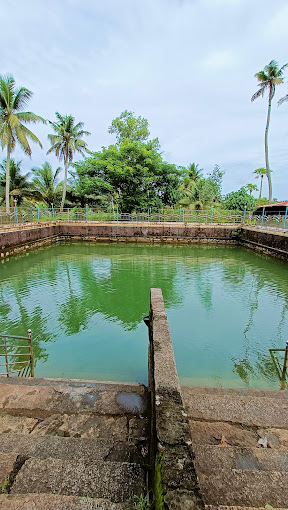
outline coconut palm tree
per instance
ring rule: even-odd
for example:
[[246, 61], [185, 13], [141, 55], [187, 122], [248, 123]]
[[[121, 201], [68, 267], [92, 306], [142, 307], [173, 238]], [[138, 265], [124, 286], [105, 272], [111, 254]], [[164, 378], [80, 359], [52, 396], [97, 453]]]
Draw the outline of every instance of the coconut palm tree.
[[46, 122], [42, 117], [38, 116], [31, 112], [23, 111], [34, 93], [24, 87], [16, 88], [15, 82], [12, 75], [0, 76], [0, 141], [2, 149], [7, 148], [6, 169], [6, 188], [5, 192], [6, 212], [9, 213], [10, 170], [10, 162], [11, 154], [15, 148], [17, 141], [25, 154], [31, 156], [31, 149], [29, 143], [29, 139], [38, 144], [42, 147], [41, 143], [35, 134], [24, 125], [27, 123]]
[[[10, 196], [13, 201], [13, 197], [18, 199], [17, 200], [19, 204], [22, 201], [23, 197], [32, 197], [31, 184], [28, 180], [30, 176], [30, 173], [22, 174], [21, 171], [21, 165], [22, 161], [16, 161], [11, 158], [10, 161]], [[6, 159], [4, 159], [0, 165], [0, 195], [2, 198], [3, 203], [5, 199], [6, 175]]]
[[257, 185], [253, 184], [247, 184], [245, 187], [248, 192], [249, 190], [250, 196], [252, 195], [252, 191], [256, 191], [257, 190], [258, 192], [258, 188]]
[[272, 188], [271, 173], [269, 165], [268, 144], [268, 136], [270, 120], [271, 109], [271, 105], [275, 92], [276, 85], [279, 85], [283, 83], [283, 74], [284, 70], [288, 64], [286, 64], [279, 68], [278, 63], [273, 59], [269, 64], [265, 66], [263, 70], [255, 74], [255, 76], [260, 84], [258, 84], [259, 88], [258, 91], [252, 96], [251, 100], [252, 102], [258, 98], [263, 97], [265, 92], [268, 91], [268, 108], [266, 125], [265, 134], [265, 153], [266, 173], [268, 181], [269, 193], [269, 203], [271, 203], [272, 197]]
[[31, 171], [33, 175], [32, 184], [35, 193], [39, 198], [41, 200], [50, 206], [56, 199], [59, 195], [61, 191], [62, 183], [57, 183], [58, 179], [57, 178], [62, 168], [58, 167], [54, 173], [51, 166], [49, 162], [45, 162], [41, 167], [32, 167]]
[[65, 173], [63, 187], [63, 192], [60, 209], [62, 213], [66, 196], [68, 169], [68, 164], [73, 161], [74, 153], [79, 152], [83, 157], [87, 151], [88, 153], [87, 144], [81, 137], [91, 134], [87, 131], [83, 130], [84, 123], [80, 122], [75, 125], [75, 118], [71, 115], [65, 115], [63, 116], [56, 112], [57, 122], [50, 122], [50, 123], [54, 130], [55, 134], [49, 134], [48, 136], [51, 146], [47, 153], [48, 154], [54, 152], [61, 162], [63, 158]]
[[[253, 173], [256, 175], [255, 179], [260, 178], [260, 184], [259, 201], [261, 198], [262, 194], [263, 178], [265, 174], [266, 176], [266, 168], [260, 167], [262, 168], [255, 169]], [[270, 171], [271, 173], [271, 170]]]
[[202, 178], [203, 180], [203, 169], [199, 169], [199, 164], [191, 163], [185, 170], [185, 175], [181, 185], [180, 186], [180, 192], [185, 196], [180, 200], [180, 204], [186, 206], [194, 202], [197, 202], [199, 197], [198, 198], [199, 185]]

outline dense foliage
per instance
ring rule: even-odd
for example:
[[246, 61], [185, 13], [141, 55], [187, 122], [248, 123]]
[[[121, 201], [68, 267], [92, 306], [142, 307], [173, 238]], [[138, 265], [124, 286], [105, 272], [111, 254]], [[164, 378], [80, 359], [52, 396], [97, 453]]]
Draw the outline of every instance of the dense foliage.
[[249, 211], [253, 210], [257, 206], [257, 201], [248, 193], [243, 186], [240, 190], [227, 194], [225, 198], [224, 203], [225, 208], [229, 210], [233, 210], [244, 211], [245, 207]]

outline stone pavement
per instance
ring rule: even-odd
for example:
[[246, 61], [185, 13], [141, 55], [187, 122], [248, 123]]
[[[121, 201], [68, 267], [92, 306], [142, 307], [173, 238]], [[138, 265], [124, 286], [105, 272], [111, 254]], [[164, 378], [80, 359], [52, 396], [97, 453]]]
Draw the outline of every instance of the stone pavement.
[[0, 496], [0, 509], [11, 510], [90, 510], [98, 509], [107, 510], [126, 509], [135, 495], [147, 494], [147, 476], [149, 465], [149, 445], [147, 411], [147, 391], [143, 385], [120, 383], [102, 383], [79, 381], [39, 379], [1, 379], [0, 388], [0, 481], [2, 492]]
[[201, 491], [207, 510], [225, 510], [256, 508], [264, 508], [267, 504], [274, 508], [288, 509], [288, 391], [271, 391], [190, 387], [181, 387], [182, 394], [188, 415], [195, 459], [195, 464]]

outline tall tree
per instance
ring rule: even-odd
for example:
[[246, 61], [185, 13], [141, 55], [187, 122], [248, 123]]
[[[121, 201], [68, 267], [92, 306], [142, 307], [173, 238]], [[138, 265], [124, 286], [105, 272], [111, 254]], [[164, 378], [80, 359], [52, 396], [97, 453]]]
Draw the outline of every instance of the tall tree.
[[33, 175], [32, 184], [35, 193], [39, 198], [41, 200], [50, 206], [53, 202], [54, 204], [58, 195], [59, 197], [61, 183], [58, 184], [58, 180], [57, 178], [62, 168], [58, 167], [54, 173], [51, 166], [49, 162], [45, 162], [41, 167], [33, 167], [31, 171]]
[[[21, 165], [22, 161], [15, 161], [12, 157], [10, 160], [10, 195], [12, 199], [16, 197], [19, 204], [24, 196], [29, 197], [32, 195], [31, 184], [28, 180], [30, 176], [30, 173], [22, 174], [21, 171]], [[6, 159], [4, 159], [0, 165], [0, 196], [3, 197], [2, 203], [5, 199], [6, 175]]]
[[140, 117], [135, 117], [133, 112], [125, 110], [121, 115], [113, 120], [110, 127], [108, 129], [109, 134], [116, 134], [117, 142], [119, 146], [125, 140], [135, 141], [139, 142], [143, 142], [147, 140], [150, 134], [148, 127], [149, 127], [148, 120], [139, 116]]
[[73, 159], [75, 152], [79, 152], [83, 157], [87, 151], [88, 153], [87, 143], [81, 138], [84, 136], [90, 135], [90, 132], [83, 130], [84, 123], [80, 122], [75, 125], [75, 118], [71, 115], [65, 115], [63, 116], [56, 112], [57, 122], [50, 122], [50, 123], [54, 130], [55, 134], [49, 134], [48, 136], [51, 146], [47, 153], [55, 152], [56, 155], [60, 161], [64, 159], [64, 167], [65, 171], [63, 187], [63, 191], [60, 209], [62, 213], [66, 196], [68, 169], [68, 164], [73, 161]]
[[13, 149], [14, 151], [17, 141], [25, 154], [31, 156], [31, 149], [29, 143], [29, 139], [38, 144], [42, 147], [41, 143], [35, 134], [24, 125], [27, 123], [46, 122], [42, 117], [38, 116], [31, 112], [27, 112], [23, 111], [34, 93], [24, 87], [16, 88], [15, 82], [12, 75], [0, 76], [0, 142], [3, 149], [7, 148], [6, 169], [6, 189], [5, 194], [6, 212], [9, 213], [10, 172], [10, 160]]
[[252, 102], [258, 98], [263, 97], [265, 92], [268, 91], [268, 108], [266, 125], [265, 134], [265, 154], [266, 172], [268, 181], [269, 193], [269, 204], [272, 200], [272, 188], [271, 173], [269, 165], [268, 144], [268, 136], [270, 120], [271, 110], [271, 106], [272, 100], [275, 94], [276, 85], [279, 85], [283, 83], [283, 74], [284, 70], [288, 64], [286, 64], [279, 68], [278, 63], [273, 59], [269, 64], [265, 66], [263, 70], [255, 74], [255, 76], [260, 84], [258, 84], [259, 88], [258, 91], [252, 96], [251, 100]]
[[[262, 194], [263, 178], [265, 174], [266, 176], [266, 168], [261, 167], [254, 170], [255, 178], [260, 178], [260, 184], [259, 201], [261, 198]], [[271, 170], [270, 171], [271, 173]]]

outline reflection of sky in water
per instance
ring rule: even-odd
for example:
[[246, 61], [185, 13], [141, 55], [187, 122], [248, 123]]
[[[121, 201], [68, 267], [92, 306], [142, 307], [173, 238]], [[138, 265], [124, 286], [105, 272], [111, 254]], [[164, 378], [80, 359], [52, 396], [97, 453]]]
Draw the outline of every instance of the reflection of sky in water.
[[278, 388], [279, 383], [268, 351], [269, 347], [283, 347], [288, 337], [287, 313], [288, 303], [288, 270], [286, 264], [238, 247], [155, 245], [63, 244], [32, 252], [24, 256], [12, 258], [0, 266], [0, 328], [2, 332], [23, 335], [28, 328], [32, 328], [35, 355], [37, 359], [36, 376], [66, 377], [136, 381], [147, 382], [147, 353], [148, 331], [141, 319], [149, 312], [149, 287], [162, 287], [171, 330], [178, 370], [182, 383], [223, 386], [244, 386]]

